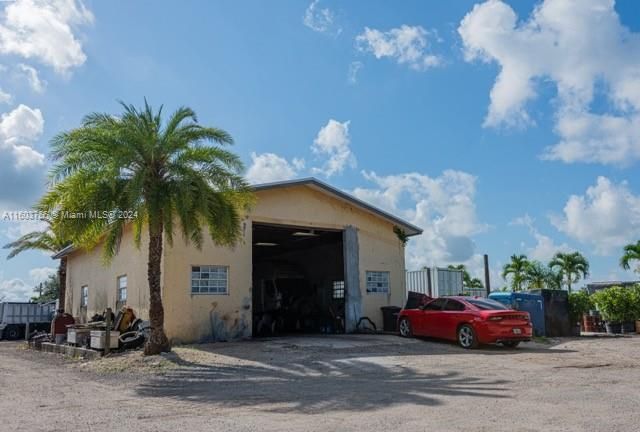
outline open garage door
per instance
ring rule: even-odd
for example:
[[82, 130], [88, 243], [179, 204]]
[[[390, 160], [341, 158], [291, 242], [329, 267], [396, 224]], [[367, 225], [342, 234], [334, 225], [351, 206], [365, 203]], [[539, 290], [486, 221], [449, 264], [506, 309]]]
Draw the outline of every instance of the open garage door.
[[267, 336], [302, 333], [343, 333], [345, 329], [345, 285], [342, 231], [313, 229], [264, 224], [253, 224], [253, 336]]

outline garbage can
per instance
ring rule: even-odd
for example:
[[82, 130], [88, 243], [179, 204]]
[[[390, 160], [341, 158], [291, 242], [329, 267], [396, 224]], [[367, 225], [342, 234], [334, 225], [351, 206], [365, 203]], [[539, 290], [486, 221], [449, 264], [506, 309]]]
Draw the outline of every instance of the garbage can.
[[383, 330], [386, 332], [393, 332], [397, 331], [397, 319], [401, 308], [396, 306], [385, 306], [381, 308], [383, 316]]

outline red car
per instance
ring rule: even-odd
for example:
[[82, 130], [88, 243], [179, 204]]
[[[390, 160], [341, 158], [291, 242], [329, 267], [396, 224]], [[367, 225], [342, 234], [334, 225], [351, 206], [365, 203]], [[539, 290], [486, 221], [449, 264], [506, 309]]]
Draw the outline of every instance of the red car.
[[400, 313], [398, 319], [399, 334], [404, 337], [421, 336], [446, 339], [456, 341], [464, 348], [475, 348], [480, 344], [500, 343], [508, 347], [515, 347], [522, 341], [530, 341], [532, 336], [532, 326], [528, 312], [518, 311], [506, 308], [503, 304], [489, 299], [478, 297], [453, 296], [434, 299], [414, 309], [403, 309]]

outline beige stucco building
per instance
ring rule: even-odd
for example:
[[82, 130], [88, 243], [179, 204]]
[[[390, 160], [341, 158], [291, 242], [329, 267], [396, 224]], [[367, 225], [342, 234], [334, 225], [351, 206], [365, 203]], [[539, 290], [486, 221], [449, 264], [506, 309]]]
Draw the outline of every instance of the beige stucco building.
[[[421, 234], [420, 229], [315, 179], [304, 179], [255, 186], [257, 201], [242, 223], [242, 239], [234, 248], [218, 247], [207, 236], [200, 250], [176, 236], [172, 247], [165, 242], [161, 279], [166, 331], [173, 344], [296, 332], [305, 333], [354, 331], [361, 317], [367, 317], [382, 329], [382, 306], [403, 304], [405, 293], [405, 250], [398, 231], [410, 236]], [[100, 247], [90, 252], [69, 248], [56, 255], [68, 257], [66, 310], [82, 321], [107, 308], [128, 304], [143, 319], [148, 318], [148, 301], [146, 238], [136, 250], [130, 227], [124, 234], [119, 252], [109, 264], [104, 264]]]

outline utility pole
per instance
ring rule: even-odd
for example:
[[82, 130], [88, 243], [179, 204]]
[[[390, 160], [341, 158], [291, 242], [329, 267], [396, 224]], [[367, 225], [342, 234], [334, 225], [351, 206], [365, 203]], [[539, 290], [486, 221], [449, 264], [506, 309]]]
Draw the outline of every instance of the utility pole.
[[491, 293], [490, 281], [489, 264], [488, 259], [488, 255], [484, 253], [484, 269], [485, 285], [487, 296]]

